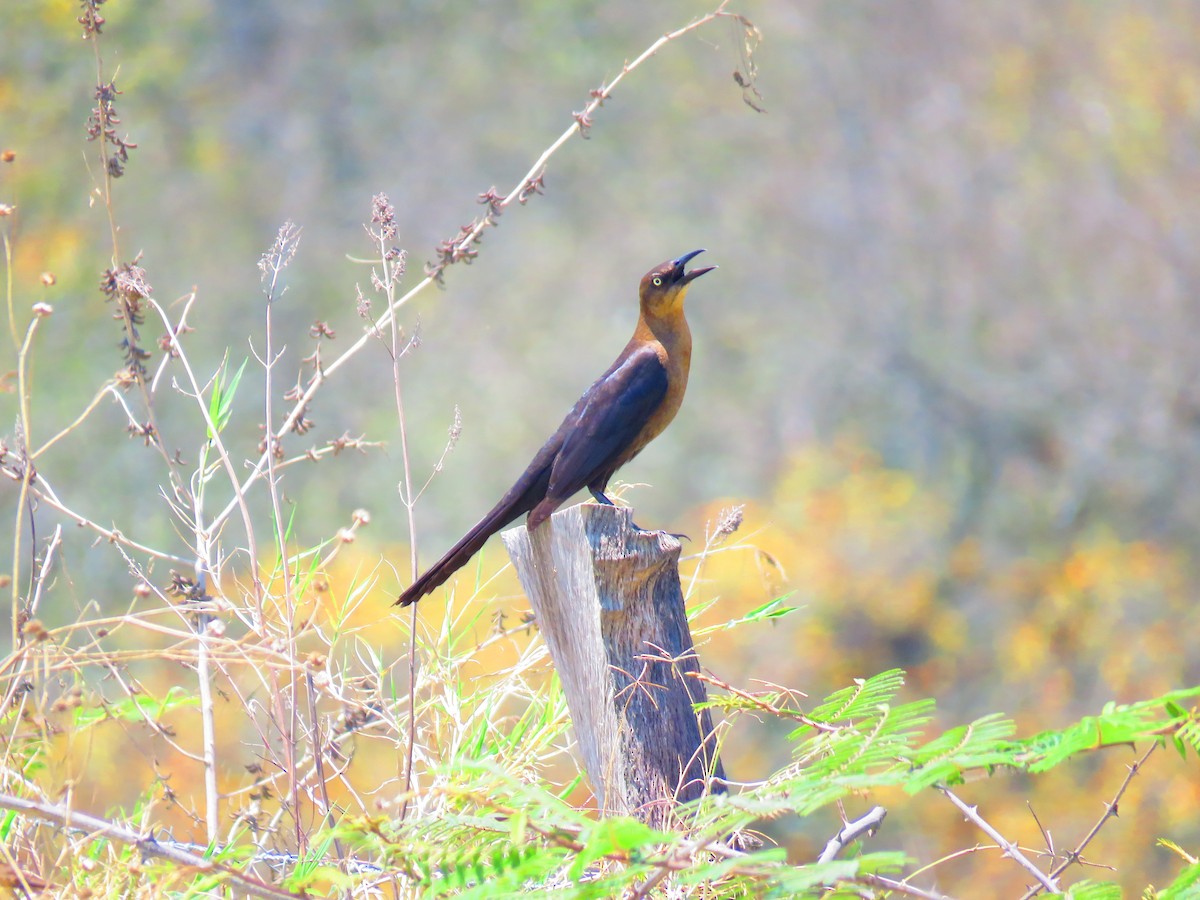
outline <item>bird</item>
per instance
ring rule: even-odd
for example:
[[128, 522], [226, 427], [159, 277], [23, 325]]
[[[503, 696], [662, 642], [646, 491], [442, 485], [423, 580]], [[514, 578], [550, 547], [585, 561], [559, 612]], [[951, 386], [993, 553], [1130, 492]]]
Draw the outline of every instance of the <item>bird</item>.
[[477, 553], [491, 536], [526, 514], [528, 530], [536, 529], [571, 496], [586, 487], [597, 503], [614, 505], [605, 492], [612, 475], [635, 456], [672, 421], [680, 407], [687, 384], [692, 350], [691, 334], [684, 314], [684, 301], [693, 280], [718, 267], [686, 268], [687, 263], [705, 250], [695, 250], [654, 267], [639, 282], [639, 318], [631, 339], [610, 367], [580, 397], [560, 425], [509, 490], [490, 511], [398, 597], [396, 605], [409, 606], [440, 586]]

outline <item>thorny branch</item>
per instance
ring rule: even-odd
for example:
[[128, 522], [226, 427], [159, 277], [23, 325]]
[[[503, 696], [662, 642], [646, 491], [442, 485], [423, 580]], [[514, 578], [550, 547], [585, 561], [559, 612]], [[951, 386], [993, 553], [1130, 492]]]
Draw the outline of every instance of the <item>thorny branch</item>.
[[979, 815], [977, 807], [968, 805], [944, 785], [938, 785], [937, 789], [942, 793], [962, 812], [964, 816], [986, 834], [1010, 857], [1033, 876], [1045, 890], [1057, 892], [1058, 888], [1055, 879], [1042, 871], [1024, 855], [1016, 844], [1007, 840], [1003, 835]]
[[224, 874], [248, 895], [276, 900], [280, 898], [294, 900], [295, 893], [277, 888], [199, 855], [157, 841], [152, 834], [142, 834], [105, 819], [52, 804], [40, 803], [6, 794], [0, 794], [0, 806], [53, 825], [103, 836], [138, 848], [141, 853], [202, 871]]
[[[1084, 850], [1098, 834], [1108, 820], [1117, 816], [1119, 801], [1135, 777], [1158, 746], [1158, 742], [1151, 742], [1149, 748], [1128, 769], [1127, 774], [1112, 800], [1105, 804], [1105, 812], [1075, 848], [1067, 853], [1064, 860], [1052, 869], [1048, 876], [1052, 880], [1057, 879], [1073, 864], [1082, 862], [1082, 854]], [[1040, 884], [1029, 889], [1020, 900], [1028, 900], [1038, 894], [1046, 885]]]
[[829, 840], [817, 860], [819, 864], [833, 861], [849, 845], [863, 836], [873, 836], [881, 826], [887, 814], [886, 808], [879, 806], [875, 806], [865, 814], [854, 821], [846, 823], [840, 831]]

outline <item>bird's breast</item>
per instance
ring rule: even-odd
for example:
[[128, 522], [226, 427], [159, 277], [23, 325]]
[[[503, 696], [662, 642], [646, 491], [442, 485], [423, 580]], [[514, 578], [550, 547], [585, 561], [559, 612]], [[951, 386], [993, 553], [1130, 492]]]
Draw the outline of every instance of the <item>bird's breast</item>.
[[661, 403], [650, 417], [626, 459], [631, 458], [662, 432], [675, 417], [681, 407], [687, 384], [691, 358], [691, 336], [686, 323], [680, 315], [678, 322], [671, 323], [671, 328], [657, 328], [650, 343], [667, 372], [667, 391]]

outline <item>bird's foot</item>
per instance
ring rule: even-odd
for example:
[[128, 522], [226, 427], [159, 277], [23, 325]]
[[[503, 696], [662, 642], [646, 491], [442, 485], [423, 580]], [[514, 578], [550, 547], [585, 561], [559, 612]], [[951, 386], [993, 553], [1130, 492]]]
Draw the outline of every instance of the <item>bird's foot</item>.
[[[663, 532], [659, 529], [647, 529], [640, 526], [630, 518], [630, 526], [635, 530], [642, 533], [664, 533], [669, 535], [677, 540], [683, 540], [692, 541], [688, 535], [681, 533]], [[603, 492], [589, 488], [590, 493], [596, 502], [602, 505], [615, 507], [616, 504]]]

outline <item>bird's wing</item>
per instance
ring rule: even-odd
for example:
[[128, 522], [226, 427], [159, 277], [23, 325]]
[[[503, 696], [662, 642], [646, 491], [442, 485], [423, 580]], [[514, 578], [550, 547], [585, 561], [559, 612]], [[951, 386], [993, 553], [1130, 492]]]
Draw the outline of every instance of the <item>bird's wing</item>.
[[591, 387], [580, 401], [581, 410], [573, 421], [568, 420], [568, 430], [552, 468], [548, 496], [563, 499], [589, 484], [601, 473], [614, 466], [634, 443], [666, 396], [668, 388], [668, 372], [652, 346], [643, 345], [630, 353]]

